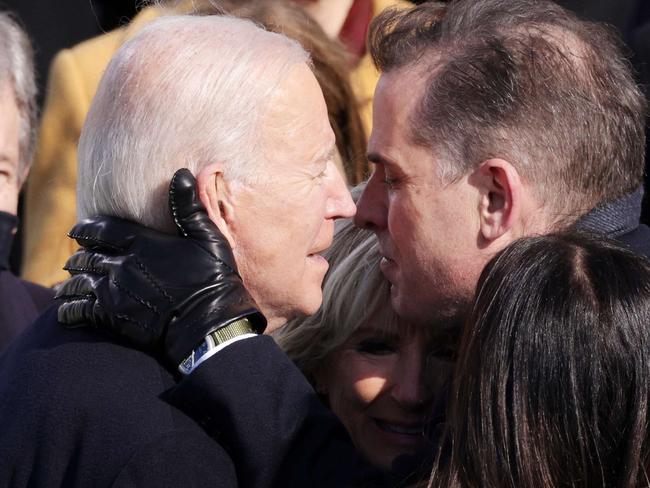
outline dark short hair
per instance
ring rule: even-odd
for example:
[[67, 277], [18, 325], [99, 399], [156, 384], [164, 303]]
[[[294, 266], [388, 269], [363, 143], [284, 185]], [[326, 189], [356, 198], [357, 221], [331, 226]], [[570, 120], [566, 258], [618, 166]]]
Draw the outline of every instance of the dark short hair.
[[574, 218], [603, 202], [611, 201], [635, 190], [642, 182], [644, 165], [646, 101], [635, 81], [617, 36], [605, 26], [580, 20], [570, 12], [547, 0], [460, 0], [447, 3], [429, 2], [410, 9], [386, 11], [372, 23], [370, 35], [370, 49], [377, 68], [385, 72], [406, 67], [418, 69], [426, 81], [420, 103], [411, 115], [411, 135], [414, 142], [432, 149], [438, 157], [442, 178], [448, 182], [457, 179], [488, 158], [499, 157], [509, 160], [535, 189], [537, 197], [561, 214]]
[[480, 277], [472, 313], [463, 332], [449, 413], [445, 448], [451, 451], [450, 463], [440, 470], [438, 486], [447, 486], [450, 477], [460, 486], [495, 486], [523, 488], [572, 486], [591, 487], [626, 487], [647, 486], [649, 454], [648, 407], [650, 388], [650, 268], [647, 261], [600, 237], [568, 233], [518, 240], [491, 260]]

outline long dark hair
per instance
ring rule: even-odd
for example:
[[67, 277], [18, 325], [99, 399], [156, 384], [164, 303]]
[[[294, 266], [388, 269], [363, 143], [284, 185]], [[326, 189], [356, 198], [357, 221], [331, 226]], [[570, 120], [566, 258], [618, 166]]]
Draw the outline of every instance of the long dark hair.
[[648, 486], [648, 403], [650, 388], [650, 269], [647, 262], [613, 243], [598, 238], [571, 233], [518, 240], [494, 258], [481, 274], [472, 313], [463, 333], [448, 414], [448, 422], [440, 458], [431, 478], [431, 486], [541, 487], [627, 487]]

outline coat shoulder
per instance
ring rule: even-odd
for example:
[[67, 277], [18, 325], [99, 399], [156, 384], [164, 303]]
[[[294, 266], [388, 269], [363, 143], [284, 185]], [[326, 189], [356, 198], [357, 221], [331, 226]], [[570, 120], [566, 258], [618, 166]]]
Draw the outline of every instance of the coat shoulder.
[[59, 486], [101, 486], [92, 480], [113, 480], [143, 447], [176, 432], [193, 432], [178, 436], [203, 439], [208, 445], [211, 441], [195, 423], [165, 402], [160, 396], [174, 384], [174, 377], [150, 356], [112, 341], [109, 336], [88, 328], [65, 329], [57, 321], [57, 309], [53, 306], [12, 343], [0, 360], [0, 486], [10, 476], [39, 487], [38, 479], [51, 480]]

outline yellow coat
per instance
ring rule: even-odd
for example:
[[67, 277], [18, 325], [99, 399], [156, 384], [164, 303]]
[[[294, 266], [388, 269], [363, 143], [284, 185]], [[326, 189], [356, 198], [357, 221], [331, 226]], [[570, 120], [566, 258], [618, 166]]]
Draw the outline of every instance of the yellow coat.
[[[25, 230], [23, 261], [23, 275], [25, 279], [48, 287], [67, 279], [68, 273], [62, 269], [67, 259], [79, 246], [66, 235], [76, 221], [77, 145], [83, 123], [102, 74], [110, 59], [120, 46], [146, 23], [162, 14], [158, 7], [149, 7], [144, 9], [126, 26], [62, 51], [56, 56], [50, 70], [36, 156], [27, 184], [24, 218]], [[379, 76], [369, 55], [365, 55], [352, 75], [353, 87], [360, 103], [362, 121], [369, 135], [372, 119], [372, 96]], [[375, 15], [390, 5], [405, 4], [404, 0], [373, 0]]]

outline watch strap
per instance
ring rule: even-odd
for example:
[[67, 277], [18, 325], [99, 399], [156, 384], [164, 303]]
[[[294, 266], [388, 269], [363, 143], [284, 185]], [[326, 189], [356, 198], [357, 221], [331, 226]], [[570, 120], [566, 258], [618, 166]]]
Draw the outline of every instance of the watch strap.
[[236, 337], [241, 335], [253, 333], [255, 332], [251, 323], [246, 317], [233, 322], [225, 326], [210, 333], [206, 338], [206, 340], [212, 340], [215, 346], [216, 346]]

